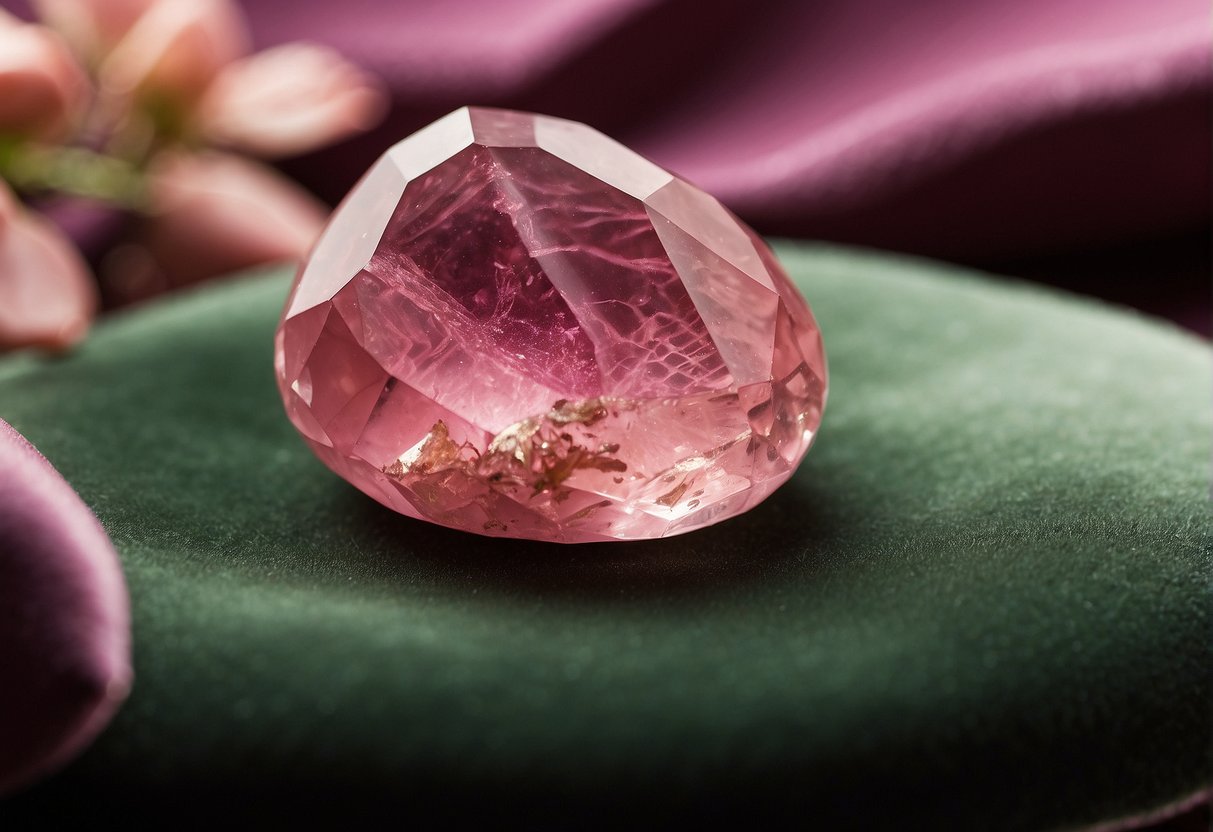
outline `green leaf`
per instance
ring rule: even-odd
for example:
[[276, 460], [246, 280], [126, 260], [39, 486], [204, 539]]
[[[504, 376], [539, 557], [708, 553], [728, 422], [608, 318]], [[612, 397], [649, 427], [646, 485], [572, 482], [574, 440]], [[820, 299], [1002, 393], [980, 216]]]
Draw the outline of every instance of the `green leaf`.
[[1050, 829], [1144, 811], [1192, 793], [1210, 780], [1209, 367], [1207, 345], [1158, 323], [1051, 292], [913, 261], [786, 243], [778, 251], [817, 311], [832, 366], [830, 402], [817, 445], [792, 481], [756, 510], [711, 529], [660, 542], [566, 547], [474, 537], [397, 516], [359, 494], [313, 459], [284, 417], [272, 379], [271, 337], [290, 278], [285, 271], [225, 283], [112, 318], [70, 359], [0, 361], [0, 414], [36, 443], [98, 513], [123, 557], [134, 609], [136, 682], [130, 702], [93, 749], [60, 776], [9, 805], [16, 812], [88, 813], [221, 812], [233, 802], [274, 822], [383, 813], [400, 822], [492, 812], [514, 818], [658, 819], [673, 810], [718, 820], [733, 812], [832, 827]]

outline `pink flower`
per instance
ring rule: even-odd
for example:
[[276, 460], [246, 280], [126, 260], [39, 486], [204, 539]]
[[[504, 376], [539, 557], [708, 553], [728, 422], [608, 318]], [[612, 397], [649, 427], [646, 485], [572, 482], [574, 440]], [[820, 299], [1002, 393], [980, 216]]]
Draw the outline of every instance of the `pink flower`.
[[86, 332], [97, 306], [97, 294], [93, 278], [88, 268], [68, 239], [48, 221], [34, 214], [23, 211], [8, 192], [0, 184], [0, 349], [29, 346], [62, 349], [78, 341]]
[[268, 167], [236, 156], [214, 152], [198, 154], [163, 153], [150, 171], [150, 195], [152, 209], [146, 245], [159, 268], [177, 284], [186, 283], [264, 263], [302, 259], [311, 247], [327, 215], [327, 208], [304, 190]]
[[[379, 82], [328, 48], [309, 44], [284, 45], [247, 58], [250, 39], [243, 13], [236, 0], [31, 0], [47, 26], [24, 24], [0, 11], [0, 135], [60, 139], [73, 119], [83, 112], [88, 81], [64, 45], [68, 41], [90, 62], [99, 96], [80, 123], [82, 150], [46, 150], [40, 158], [94, 167], [118, 202], [130, 192], [146, 196], [149, 212], [130, 241], [110, 251], [99, 263], [111, 297], [130, 299], [261, 263], [303, 259], [322, 225], [328, 209], [304, 190], [265, 166], [220, 152], [197, 152], [196, 147], [217, 146], [267, 157], [298, 154], [369, 128], [382, 116], [387, 100]], [[17, 209], [4, 191], [4, 236], [0, 245], [0, 346], [33, 343], [64, 346], [84, 331], [97, 300], [76, 278], [89, 273], [60, 234], [44, 220]], [[35, 177], [23, 183], [36, 190], [42, 183]]]
[[103, 92], [119, 98], [136, 97], [157, 106], [187, 111], [200, 99], [222, 68], [248, 52], [249, 38], [242, 12], [232, 0], [156, 0], [134, 23], [100, 66], [100, 78]]
[[72, 56], [63, 40], [54, 32], [46, 27], [23, 23], [0, 10], [0, 135], [30, 137], [45, 140], [60, 138], [80, 113], [89, 93], [87, 78]]
[[382, 116], [387, 101], [378, 80], [349, 63], [331, 48], [298, 42], [273, 48], [226, 66], [207, 91], [196, 115], [196, 130], [210, 142], [262, 156], [296, 155], [372, 127]]
[[[137, 102], [171, 133], [268, 157], [298, 154], [368, 128], [382, 116], [386, 100], [379, 83], [329, 48], [307, 44], [287, 44], [246, 58], [249, 37], [241, 10], [232, 0], [122, 0], [107, 17], [95, 12], [94, 20], [107, 22], [113, 32], [129, 27], [99, 67], [101, 87], [110, 102]], [[66, 0], [44, 0], [48, 14]], [[131, 24], [130, 17], [141, 3], [145, 9]], [[98, 9], [102, 0], [90, 0], [85, 5]]]
[[91, 62], [98, 62], [121, 40], [139, 19], [158, 0], [33, 0], [33, 5], [41, 20], [59, 32], [77, 53]]

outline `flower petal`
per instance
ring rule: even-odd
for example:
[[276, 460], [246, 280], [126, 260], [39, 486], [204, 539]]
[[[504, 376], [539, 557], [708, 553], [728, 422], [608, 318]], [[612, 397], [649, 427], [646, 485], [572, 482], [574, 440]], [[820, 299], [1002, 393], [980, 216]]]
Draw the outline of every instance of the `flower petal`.
[[0, 21], [0, 135], [11, 135], [50, 140], [62, 137], [83, 108], [88, 96], [89, 88], [87, 78], [61, 37], [49, 28], [34, 24], [24, 24], [7, 17]]
[[67, 238], [47, 220], [33, 213], [13, 212], [0, 226], [0, 349], [30, 346], [61, 349], [78, 341], [86, 332], [97, 306], [96, 286], [88, 267]]
[[60, 33], [78, 54], [91, 61], [99, 60], [114, 47], [157, 0], [32, 0], [32, 5], [43, 22]]
[[2, 235], [7, 227], [9, 222], [16, 216], [18, 209], [18, 204], [16, 198], [6, 184], [0, 179], [0, 235]]
[[328, 213], [327, 208], [309, 193], [268, 167], [235, 156], [218, 153], [195, 154], [165, 153], [151, 166], [150, 193], [153, 212], [146, 246], [172, 285], [188, 283], [262, 263], [303, 259], [314, 241]]
[[159, 0], [141, 16], [100, 67], [100, 76], [104, 92], [120, 97], [134, 95], [150, 100], [157, 106], [172, 105], [186, 110], [197, 101], [222, 68], [247, 52], [249, 37], [242, 12], [232, 0]]
[[379, 121], [386, 108], [386, 96], [378, 79], [345, 60], [338, 52], [320, 45], [296, 43], [269, 49], [227, 66], [206, 93], [197, 117], [199, 131], [210, 141], [264, 156], [296, 155], [369, 128]]
[[97, 519], [49, 462], [12, 427], [0, 420], [0, 588], [0, 667], [4, 668], [6, 682], [0, 692], [0, 793], [6, 794], [65, 764], [83, 750], [110, 720], [132, 686], [129, 604], [118, 556]]

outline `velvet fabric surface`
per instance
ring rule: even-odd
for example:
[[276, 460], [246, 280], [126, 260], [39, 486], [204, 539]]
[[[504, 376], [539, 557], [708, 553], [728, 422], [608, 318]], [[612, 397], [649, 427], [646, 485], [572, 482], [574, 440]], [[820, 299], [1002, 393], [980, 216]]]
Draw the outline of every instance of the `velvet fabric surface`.
[[100, 517], [120, 553], [131, 590], [138, 686], [107, 732], [65, 772], [0, 805], [0, 818], [215, 822], [237, 808], [277, 823], [382, 817], [398, 823], [492, 815], [513, 820], [657, 821], [669, 817], [806, 822], [826, 828], [1065, 828], [1126, 817], [1189, 797], [1208, 785], [1210, 717], [1209, 360], [1206, 345], [1158, 323], [1044, 290], [874, 254], [786, 244], [777, 249], [816, 311], [831, 358], [831, 400], [817, 445], [788, 485], [747, 515], [695, 534], [647, 543], [569, 547], [477, 538], [409, 520], [383, 509], [322, 468], [285, 420], [272, 383], [271, 338], [290, 277], [282, 272], [221, 284], [110, 318], [74, 356], [55, 362], [20, 356], [0, 361], [0, 413], [42, 448]]
[[0, 420], [0, 678], [0, 795], [43, 775], [72, 757], [103, 728], [127, 694], [131, 676], [128, 602], [118, 559], [103, 529], [67, 483], [36, 450], [7, 424]]

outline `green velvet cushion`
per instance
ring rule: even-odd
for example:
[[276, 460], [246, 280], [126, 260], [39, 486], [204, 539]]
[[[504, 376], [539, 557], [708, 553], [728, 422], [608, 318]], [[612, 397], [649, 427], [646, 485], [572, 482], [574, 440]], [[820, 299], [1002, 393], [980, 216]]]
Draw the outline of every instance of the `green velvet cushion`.
[[818, 442], [793, 480], [755, 511], [716, 527], [666, 541], [570, 547], [478, 538], [396, 516], [358, 493], [313, 459], [284, 417], [271, 376], [271, 337], [290, 278], [284, 271], [225, 283], [112, 318], [69, 359], [0, 361], [0, 414], [37, 444], [97, 512], [122, 554], [133, 604], [136, 681], [130, 702], [94, 747], [65, 773], [0, 808], [11, 814], [76, 812], [92, 819], [168, 812], [192, 821], [240, 807], [277, 821], [385, 813], [402, 826], [433, 815], [654, 820], [678, 811], [716, 820], [730, 813], [842, 826], [1016, 829], [1078, 825], [1150, 809], [1194, 792], [1210, 779], [1209, 364], [1206, 346], [1163, 325], [1051, 292], [908, 260], [786, 243], [778, 250], [820, 317], [831, 365], [831, 398]]

